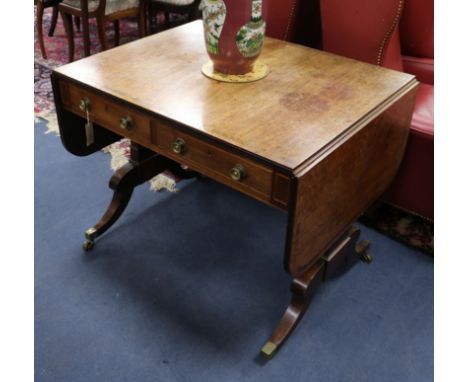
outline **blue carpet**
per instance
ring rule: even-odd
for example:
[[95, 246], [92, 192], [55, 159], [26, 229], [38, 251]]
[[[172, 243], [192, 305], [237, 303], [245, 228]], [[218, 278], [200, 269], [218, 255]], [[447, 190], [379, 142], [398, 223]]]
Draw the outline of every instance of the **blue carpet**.
[[45, 135], [42, 121], [35, 130], [35, 382], [258, 381], [382, 382], [433, 381], [433, 260], [362, 226], [364, 238], [371, 240], [374, 262], [370, 265], [359, 263], [342, 277], [322, 285], [301, 324], [272, 361], [264, 363], [257, 354], [278, 321], [289, 300], [290, 277], [281, 269], [286, 223], [285, 214], [208, 180], [183, 182], [180, 194], [152, 193], [146, 184], [137, 189], [125, 213], [112, 229], [98, 241], [92, 252], [84, 254], [81, 248], [83, 232], [98, 220], [112, 197], [106, 183], [111, 176], [109, 155], [99, 153], [81, 159], [66, 153], [57, 137]]

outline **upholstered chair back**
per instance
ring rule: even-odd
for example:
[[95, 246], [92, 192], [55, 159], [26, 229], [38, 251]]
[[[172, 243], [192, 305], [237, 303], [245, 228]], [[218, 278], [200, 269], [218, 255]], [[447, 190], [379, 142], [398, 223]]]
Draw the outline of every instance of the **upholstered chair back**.
[[322, 41], [324, 50], [344, 56], [402, 71], [402, 66], [398, 24], [402, 14], [404, 1], [400, 0], [320, 0], [322, 31]]

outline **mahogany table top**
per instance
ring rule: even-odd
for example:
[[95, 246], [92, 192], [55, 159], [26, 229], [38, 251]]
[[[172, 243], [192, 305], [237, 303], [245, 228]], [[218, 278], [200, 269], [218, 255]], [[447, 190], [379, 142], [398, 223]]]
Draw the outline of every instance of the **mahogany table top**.
[[268, 65], [271, 72], [264, 80], [246, 84], [221, 83], [205, 77], [201, 72], [201, 66], [209, 60], [204, 46], [202, 21], [196, 21], [191, 23], [126, 44], [58, 68], [56, 72], [91, 87], [155, 114], [163, 116], [184, 125], [197, 133], [206, 134], [290, 170], [297, 171], [350, 132], [354, 131], [382, 112], [392, 101], [415, 83], [413, 76], [267, 37], [260, 60]]

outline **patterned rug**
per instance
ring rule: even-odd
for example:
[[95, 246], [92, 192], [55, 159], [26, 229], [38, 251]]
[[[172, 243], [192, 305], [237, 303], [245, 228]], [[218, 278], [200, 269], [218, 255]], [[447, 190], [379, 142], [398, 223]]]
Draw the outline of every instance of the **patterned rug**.
[[[34, 110], [36, 118], [41, 118], [47, 121], [48, 130], [45, 132], [58, 134], [58, 129], [50, 80], [50, 75], [53, 69], [66, 63], [68, 59], [68, 47], [66, 37], [60, 17], [53, 37], [48, 37], [47, 34], [51, 19], [51, 9], [46, 9], [44, 15], [44, 36], [48, 59], [42, 59], [36, 35], [35, 40], [34, 85], [35, 99]], [[382, 203], [367, 212], [359, 221], [396, 240], [430, 255], [434, 254], [434, 226], [432, 222], [386, 204]], [[130, 152], [129, 147], [131, 143], [124, 138], [103, 150], [111, 154], [111, 169], [115, 170], [127, 162]], [[173, 192], [177, 191], [175, 178], [170, 174], [166, 173], [153, 178], [150, 182], [150, 189], [158, 191], [164, 189]], [[121, 25], [121, 44], [138, 39], [136, 20], [122, 20]], [[92, 19], [90, 26], [91, 54], [101, 51], [97, 36], [97, 28], [95, 23]], [[82, 35], [75, 30], [75, 59], [82, 57], [84, 53]], [[113, 46], [113, 31], [112, 24], [109, 24], [107, 34], [109, 41], [109, 46]], [[172, 25], [179, 25], [184, 20], [174, 19]]]
[[[43, 22], [43, 26], [44, 40], [48, 58], [43, 60], [40, 51], [39, 44], [36, 33], [36, 28], [34, 28], [35, 36], [34, 64], [35, 74], [35, 113], [40, 114], [54, 111], [52, 91], [50, 81], [50, 75], [52, 70], [68, 62], [68, 45], [62, 21], [59, 17], [55, 31], [54, 36], [50, 37], [47, 34], [51, 22], [52, 8], [48, 8], [44, 11]], [[130, 19], [121, 21], [120, 26], [121, 44], [138, 39], [137, 25], [135, 21]], [[101, 50], [97, 34], [97, 28], [94, 18], [90, 22], [90, 32], [91, 54], [95, 54]], [[77, 31], [75, 27], [75, 60], [82, 58], [84, 55], [84, 49], [82, 33]], [[114, 34], [112, 24], [107, 25], [107, 33], [109, 46], [113, 46], [113, 38]]]
[[358, 220], [367, 226], [376, 230], [393, 239], [413, 248], [415, 248], [431, 256], [434, 256], [434, 223], [431, 221], [393, 206], [386, 203], [378, 203], [369, 210]]

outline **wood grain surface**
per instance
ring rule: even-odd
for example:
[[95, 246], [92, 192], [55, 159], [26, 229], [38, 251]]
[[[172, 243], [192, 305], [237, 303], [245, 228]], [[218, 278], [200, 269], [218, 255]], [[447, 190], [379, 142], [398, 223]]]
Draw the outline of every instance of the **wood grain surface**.
[[417, 90], [417, 82], [403, 92], [398, 100], [391, 104], [377, 117], [369, 121], [364, 121], [360, 129], [350, 136], [344, 137], [337, 147], [330, 147], [297, 174], [297, 189], [295, 203], [291, 206], [288, 233], [287, 247], [285, 253], [285, 269], [293, 275], [301, 274], [317, 261], [349, 227], [386, 189], [396, 174], [404, 152]]
[[162, 116], [186, 126], [196, 134], [207, 135], [272, 162], [284, 169], [294, 171], [360, 121], [365, 115], [372, 114], [390, 97], [414, 80], [413, 76], [337, 56], [275, 39], [267, 38], [260, 59], [268, 65], [271, 71], [268, 77], [260, 81], [248, 84], [236, 84], [220, 83], [203, 76], [199, 69], [208, 59], [204, 46], [202, 21], [196, 21], [98, 54], [58, 68], [55, 73], [72, 79], [155, 114]]

